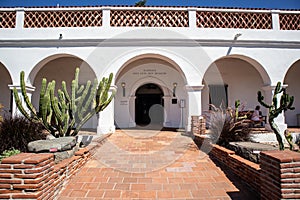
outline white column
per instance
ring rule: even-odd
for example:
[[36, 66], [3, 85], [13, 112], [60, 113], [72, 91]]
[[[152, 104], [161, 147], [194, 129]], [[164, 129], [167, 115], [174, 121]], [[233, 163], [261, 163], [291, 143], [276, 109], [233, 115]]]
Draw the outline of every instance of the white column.
[[196, 8], [188, 8], [189, 25], [190, 28], [195, 28], [197, 27], [196, 12]]
[[16, 8], [16, 28], [18, 29], [22, 29], [24, 26], [24, 16], [25, 18], [24, 14], [25, 16], [24, 8]]
[[188, 104], [186, 105], [188, 110], [187, 116], [187, 121], [185, 122], [186, 126], [186, 132], [190, 132], [191, 130], [191, 116], [200, 116], [202, 111], [201, 110], [201, 93], [204, 86], [203, 85], [197, 86], [188, 86], [187, 84], [186, 88], [188, 95]]
[[170, 113], [169, 115], [171, 101], [172, 97], [170, 96], [165, 96], [163, 97], [164, 103], [164, 119], [163, 126], [166, 127], [172, 127], [172, 124], [170, 120], [169, 119]]
[[279, 14], [279, 10], [273, 10], [271, 11], [272, 17], [272, 29], [275, 30], [280, 30], [280, 25]]
[[136, 96], [130, 96], [129, 99], [129, 113], [130, 117], [128, 127], [136, 127], [135, 116], [135, 104]]
[[[100, 135], [102, 134], [113, 133], [115, 132], [114, 117], [114, 98], [109, 105], [101, 112], [99, 114], [97, 130], [97, 134]], [[109, 91], [109, 95], [115, 90], [116, 92], [117, 87], [112, 85]]]
[[[22, 101], [22, 106], [23, 104], [24, 109], [28, 111], [25, 101], [23, 99], [22, 92], [21, 94], [21, 89], [20, 85], [8, 85], [9, 89], [12, 90], [14, 89], [12, 88], [16, 88], [21, 101]], [[20, 111], [18, 109], [16, 105], [15, 99], [13, 95], [12, 116], [17, 115], [22, 115]], [[27, 95], [31, 101], [32, 94], [35, 90], [35, 87], [26, 85], [26, 87], [25, 85]]]
[[110, 27], [110, 8], [106, 7], [104, 7], [102, 11], [102, 26], [105, 27]]

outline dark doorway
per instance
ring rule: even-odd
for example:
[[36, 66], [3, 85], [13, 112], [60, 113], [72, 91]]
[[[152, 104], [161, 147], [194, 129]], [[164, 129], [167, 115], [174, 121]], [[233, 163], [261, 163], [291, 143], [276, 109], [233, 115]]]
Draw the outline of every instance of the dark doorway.
[[159, 124], [162, 125], [164, 120], [164, 112], [163, 108], [164, 104], [163, 99], [163, 93], [161, 89], [158, 85], [154, 84], [145, 84], [138, 88], [135, 95], [136, 95], [135, 108], [135, 120], [137, 125], [142, 126], [146, 126], [150, 124], [153, 125]]

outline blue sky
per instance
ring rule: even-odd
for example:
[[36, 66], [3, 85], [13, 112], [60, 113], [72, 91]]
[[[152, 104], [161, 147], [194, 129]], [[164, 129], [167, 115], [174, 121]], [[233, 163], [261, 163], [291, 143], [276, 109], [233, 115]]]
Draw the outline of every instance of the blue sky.
[[[300, 0], [148, 0], [146, 5], [159, 6], [188, 6], [221, 7], [231, 7], [254, 8], [258, 8], [281, 9], [300, 9]], [[120, 1], [114, 0], [0, 0], [0, 7], [12, 7], [19, 6], [23, 7], [42, 6], [55, 6], [58, 4], [62, 6], [86, 6], [91, 5], [89, 6], [100, 5], [134, 5], [138, 0], [118, 0]]]

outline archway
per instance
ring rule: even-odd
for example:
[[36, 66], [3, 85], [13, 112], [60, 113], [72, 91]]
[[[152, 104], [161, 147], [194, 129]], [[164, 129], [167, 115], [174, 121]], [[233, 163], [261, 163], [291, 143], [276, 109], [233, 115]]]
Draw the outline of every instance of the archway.
[[0, 102], [3, 106], [2, 113], [1, 111], [0, 115], [4, 116], [3, 115], [11, 114], [12, 108], [12, 95], [11, 91], [8, 86], [8, 85], [12, 84], [12, 80], [10, 74], [6, 68], [1, 62], [0, 65], [0, 72], [1, 76], [0, 83], [0, 94], [1, 92], [0, 98]]
[[135, 103], [135, 120], [137, 125], [140, 126], [146, 126], [150, 124], [153, 125], [161, 125], [162, 127], [164, 120], [164, 113], [163, 104], [164, 106], [163, 97], [164, 95], [162, 90], [161, 89], [158, 85], [152, 83], [148, 83], [141, 86], [137, 89], [135, 96], [136, 96]]
[[[152, 119], [152, 122], [156, 120], [157, 125], [161, 123], [163, 127], [177, 128], [186, 124], [184, 120], [187, 120], [187, 110], [188, 106], [180, 108], [179, 102], [188, 102], [187, 92], [185, 91], [186, 82], [184, 74], [166, 60], [148, 55], [150, 57], [145, 57], [129, 62], [121, 68], [116, 77], [116, 85], [118, 89], [115, 98], [115, 113], [114, 117], [116, 126], [119, 128], [127, 128], [136, 127], [138, 121], [138, 124], [144, 124], [151, 123], [148, 121], [142, 121], [136, 120], [140, 112], [135, 109], [139, 109], [136, 104], [140, 102], [140, 99], [148, 93], [152, 91], [152, 95], [159, 94], [151, 100], [145, 104], [151, 105], [155, 104], [155, 106], [147, 112], [153, 111], [152, 114], [156, 115], [156, 111], [163, 112], [158, 118]], [[153, 88], [147, 91], [147, 87]], [[157, 103], [151, 103], [151, 101], [155, 102]]]
[[294, 126], [300, 127], [300, 100], [299, 102], [300, 97], [300, 93], [299, 89], [300, 81], [299, 77], [300, 71], [300, 60], [298, 60], [289, 68], [285, 76], [284, 80], [284, 84], [288, 85], [287, 89], [286, 90], [289, 95], [294, 96], [295, 101], [294, 102], [293, 107], [295, 107], [295, 109], [293, 110], [289, 110], [286, 112], [285, 113], [285, 120], [288, 126], [291, 127], [296, 127]]
[[[71, 83], [74, 78], [75, 70], [77, 67], [80, 69], [79, 80], [79, 84], [85, 84], [89, 80], [93, 81], [96, 77], [96, 76], [93, 70], [86, 62], [79, 58], [72, 55], [63, 54], [61, 55], [56, 55], [50, 56], [46, 58], [36, 65], [30, 74], [30, 78], [33, 84], [36, 88], [32, 95], [32, 102], [35, 107], [38, 108], [40, 89], [41, 91], [41, 83], [43, 78], [46, 78], [48, 82], [55, 80], [56, 82], [56, 88], [61, 88], [61, 82], [65, 80], [69, 93], [71, 89]], [[89, 128], [96, 129], [97, 125], [97, 117], [95, 116], [85, 124], [84, 128]]]
[[[264, 96], [263, 86], [270, 85], [270, 79], [263, 67], [259, 63], [252, 59], [248, 57], [237, 55], [232, 55], [221, 58], [212, 63], [206, 72], [203, 80], [204, 88], [202, 94], [202, 110], [209, 110], [209, 103], [217, 102], [221, 102], [227, 106], [234, 107], [235, 100], [240, 100], [242, 104], [241, 109], [249, 110], [253, 110], [255, 106], [259, 104], [257, 100], [257, 91], [261, 90]], [[214, 94], [214, 92], [218, 92], [222, 97], [220, 100], [215, 98], [213, 102], [210, 98], [210, 95]], [[267, 112], [265, 108], [262, 108], [264, 116]], [[215, 105], [216, 107], [221, 106], [219, 105]]]

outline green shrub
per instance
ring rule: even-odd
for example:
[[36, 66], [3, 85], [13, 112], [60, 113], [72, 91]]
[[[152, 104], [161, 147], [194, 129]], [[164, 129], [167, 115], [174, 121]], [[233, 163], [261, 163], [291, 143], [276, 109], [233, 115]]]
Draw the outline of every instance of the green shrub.
[[250, 136], [250, 130], [249, 125], [248, 123], [244, 123], [244, 120], [240, 120], [235, 116], [236, 114], [235, 110], [231, 108], [224, 109], [220, 108], [212, 107], [210, 118], [210, 128], [209, 126], [210, 131], [209, 135], [213, 142], [223, 146], [227, 146], [229, 142], [244, 141], [248, 141]]
[[13, 148], [12, 149], [3, 151], [3, 152], [0, 156], [0, 162], [5, 158], [15, 155], [21, 153], [21, 151]]
[[45, 134], [43, 134], [43, 127], [41, 124], [29, 121], [25, 117], [19, 116], [14, 116], [16, 117], [12, 117], [4, 118], [2, 123], [0, 123], [0, 153], [8, 149], [18, 149], [22, 152], [27, 152], [27, 145], [29, 142], [45, 138]]

